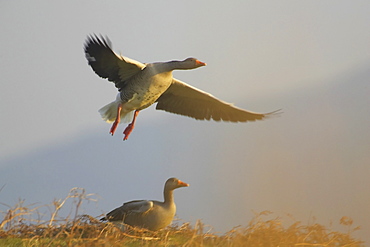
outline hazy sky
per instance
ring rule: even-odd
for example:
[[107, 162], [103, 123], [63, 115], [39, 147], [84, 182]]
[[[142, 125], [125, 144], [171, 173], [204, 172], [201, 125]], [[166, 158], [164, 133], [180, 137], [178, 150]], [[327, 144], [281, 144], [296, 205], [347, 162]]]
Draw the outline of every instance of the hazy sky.
[[[202, 219], [220, 231], [230, 230], [234, 226], [247, 223], [253, 215], [252, 211], [271, 210], [280, 215], [291, 212], [298, 220], [307, 221], [310, 215], [316, 215], [320, 224], [338, 220], [343, 215], [353, 217], [356, 223], [363, 225], [362, 238], [366, 237], [370, 227], [369, 171], [369, 101], [366, 96], [370, 91], [368, 86], [370, 59], [370, 1], [290, 1], [111, 1], [107, 2], [87, 1], [0, 1], [0, 72], [2, 77], [0, 85], [0, 170], [0, 186], [7, 184], [0, 193], [0, 201], [12, 205], [20, 196], [30, 202], [49, 203], [55, 197], [63, 197], [71, 187], [82, 186], [90, 193], [98, 193], [102, 198], [93, 214], [110, 210], [129, 199], [161, 199], [162, 185], [169, 176], [176, 176], [192, 186], [175, 192], [179, 217], [188, 220]], [[196, 121], [188, 118], [148, 109], [140, 113], [136, 128], [127, 142], [121, 142], [124, 126], [120, 126], [114, 138], [108, 135], [110, 126], [101, 120], [97, 110], [115, 98], [116, 90], [112, 84], [98, 77], [87, 64], [82, 49], [87, 35], [92, 33], [108, 35], [115, 51], [142, 62], [165, 61], [193, 56], [207, 63], [206, 67], [188, 71], [174, 72], [175, 77], [236, 105], [253, 111], [266, 112], [282, 108], [285, 113], [278, 118], [249, 124], [228, 124]], [[42, 178], [51, 179], [55, 184], [50, 187], [32, 179], [42, 169]], [[12, 177], [11, 165], [22, 171], [16, 179]], [[61, 177], [58, 172], [64, 172], [69, 178]]]

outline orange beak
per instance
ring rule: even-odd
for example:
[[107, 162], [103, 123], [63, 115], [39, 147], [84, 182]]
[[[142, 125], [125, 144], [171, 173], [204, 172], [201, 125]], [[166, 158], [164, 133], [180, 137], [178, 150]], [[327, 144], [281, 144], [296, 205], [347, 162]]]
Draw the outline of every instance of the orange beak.
[[189, 187], [189, 184], [186, 183], [181, 181], [182, 180], [178, 180], [178, 185], [179, 185], [183, 187]]
[[200, 66], [206, 66], [206, 63], [202, 62], [198, 60], [196, 60], [196, 64]]

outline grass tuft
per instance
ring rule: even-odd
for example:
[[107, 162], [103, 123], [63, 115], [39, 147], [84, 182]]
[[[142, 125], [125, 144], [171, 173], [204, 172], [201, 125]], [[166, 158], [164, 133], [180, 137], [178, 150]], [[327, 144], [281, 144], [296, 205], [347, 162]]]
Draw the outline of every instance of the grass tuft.
[[[255, 217], [245, 226], [237, 226], [222, 235], [212, 233], [211, 227], [198, 220], [193, 227], [190, 223], [175, 223], [163, 230], [155, 232], [128, 226], [124, 232], [111, 223], [103, 223], [91, 216], [78, 214], [79, 209], [84, 201], [95, 201], [94, 194], [87, 194], [83, 188], [73, 188], [64, 200], [54, 200], [52, 204], [46, 206], [24, 205], [24, 200], [20, 200], [14, 207], [1, 203], [9, 209], [0, 213], [4, 216], [0, 223], [0, 246], [22, 246], [27, 247], [52, 246], [114, 246], [127, 246], [131, 247], [148, 246], [198, 246], [202, 247], [215, 246], [251, 246], [255, 247], [264, 246], [277, 246], [281, 247], [296, 246], [302, 247], [321, 246], [328, 246], [332, 247], [341, 246], [352, 247], [365, 246], [363, 242], [355, 239], [350, 235], [360, 227], [353, 227], [353, 221], [350, 217], [344, 216], [338, 222], [349, 229], [344, 233], [330, 230], [326, 227], [317, 223], [312, 223], [305, 225], [298, 221], [286, 227], [280, 217], [269, 219], [273, 212], [267, 211], [255, 213]], [[67, 200], [72, 200], [72, 206], [67, 217], [63, 218], [59, 216], [61, 209], [66, 206]], [[50, 217], [40, 213], [40, 207], [47, 207], [50, 211]]]

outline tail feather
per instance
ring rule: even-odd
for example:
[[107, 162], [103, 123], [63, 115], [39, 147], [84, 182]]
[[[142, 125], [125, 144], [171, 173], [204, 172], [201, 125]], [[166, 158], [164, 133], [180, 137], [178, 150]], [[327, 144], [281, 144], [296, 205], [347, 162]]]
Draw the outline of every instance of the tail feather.
[[[104, 106], [100, 109], [98, 111], [100, 114], [103, 120], [109, 123], [110, 123], [114, 122], [117, 116], [117, 109], [120, 102], [114, 101]], [[120, 116], [121, 122], [130, 122], [133, 118], [133, 111], [127, 112], [123, 110], [122, 109]]]

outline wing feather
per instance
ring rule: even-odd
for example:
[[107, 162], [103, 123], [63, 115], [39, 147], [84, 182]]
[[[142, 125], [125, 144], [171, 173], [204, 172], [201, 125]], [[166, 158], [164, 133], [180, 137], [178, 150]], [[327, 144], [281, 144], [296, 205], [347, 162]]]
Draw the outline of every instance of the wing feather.
[[142, 70], [145, 66], [145, 65], [132, 59], [127, 58], [119, 55], [113, 52], [111, 43], [108, 38], [104, 39], [103, 37], [100, 38], [96, 36], [89, 36], [85, 44], [85, 54], [89, 64], [97, 75], [110, 81], [115, 83], [115, 86], [120, 89], [125, 86], [125, 82], [130, 78]]
[[268, 116], [277, 112], [277, 111], [263, 114], [249, 111], [236, 107], [231, 104], [218, 99], [212, 95], [189, 85], [176, 79], [174, 79], [170, 87], [158, 99], [156, 109], [161, 110], [194, 118], [198, 120], [208, 120], [212, 119], [216, 121], [244, 122], [251, 121], [260, 120]]
[[108, 213], [102, 220], [117, 221], [121, 221], [129, 214], [143, 214], [147, 212], [152, 209], [154, 204], [153, 201], [143, 200], [138, 200], [134, 201], [131, 201], [123, 204], [122, 206], [115, 209]]

